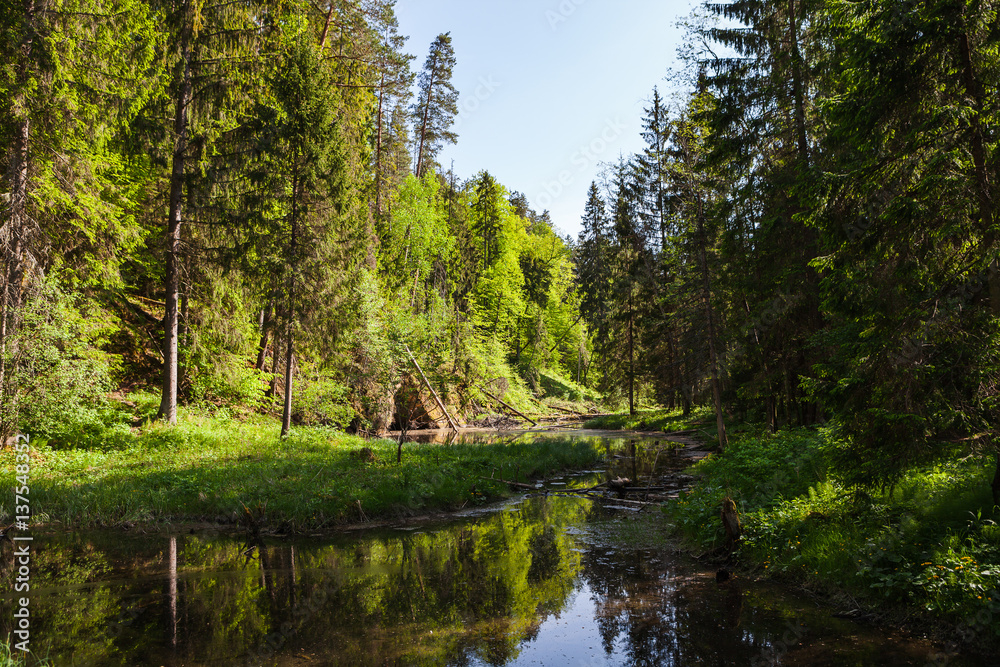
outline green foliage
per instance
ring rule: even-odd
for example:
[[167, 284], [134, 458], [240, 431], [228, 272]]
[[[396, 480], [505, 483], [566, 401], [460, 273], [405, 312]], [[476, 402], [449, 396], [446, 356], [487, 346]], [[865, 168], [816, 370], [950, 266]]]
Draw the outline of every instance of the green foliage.
[[17, 638], [9, 637], [5, 640], [0, 641], [0, 667], [48, 667], [54, 664], [49, 658], [43, 658], [36, 655], [32, 652], [26, 653], [12, 646], [17, 642]]
[[248, 363], [256, 352], [259, 334], [253, 324], [252, 306], [243, 288], [230, 276], [224, 276], [208, 269], [200, 282], [201, 287], [183, 321], [184, 333], [181, 337], [182, 389], [193, 402], [225, 403], [242, 405], [252, 409], [258, 407], [263, 399], [268, 377]]
[[115, 378], [121, 360], [100, 350], [119, 323], [96, 302], [67, 292], [54, 276], [50, 276], [29, 295], [20, 332], [19, 357], [13, 360], [15, 380], [20, 389], [18, 405], [5, 408], [20, 408], [21, 431], [45, 440], [58, 447], [91, 447], [100, 444], [115, 420], [114, 412], [105, 396], [115, 387]]
[[[768, 574], [845, 591], [873, 605], [889, 603], [916, 606], [959, 622], [990, 610], [1000, 567], [1000, 547], [996, 522], [1000, 508], [993, 508], [985, 480], [989, 472], [982, 459], [974, 458], [907, 470], [893, 490], [872, 495], [847, 488], [830, 462], [837, 443], [831, 431], [797, 429], [773, 435], [749, 433], [734, 439], [724, 455], [708, 458], [694, 467], [700, 479], [691, 491], [665, 508], [677, 531], [703, 548], [721, 545], [724, 536], [718, 514], [723, 496], [734, 497], [742, 513], [743, 537], [737, 554], [742, 563]], [[994, 625], [988, 631], [1000, 633], [999, 620], [992, 616]]]
[[658, 431], [670, 432], [688, 429], [692, 421], [699, 422], [710, 418], [712, 413], [708, 408], [698, 408], [686, 417], [680, 409], [666, 410], [639, 410], [634, 416], [626, 413], [599, 417], [588, 421], [584, 424], [584, 428], [593, 429]]

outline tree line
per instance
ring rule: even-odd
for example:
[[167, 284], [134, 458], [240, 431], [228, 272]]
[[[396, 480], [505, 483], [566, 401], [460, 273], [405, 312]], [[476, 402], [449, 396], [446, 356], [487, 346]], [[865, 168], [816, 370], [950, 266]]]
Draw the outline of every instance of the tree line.
[[[595, 365], [605, 389], [687, 408], [699, 399], [716, 407], [720, 445], [726, 445], [724, 418], [754, 416], [773, 428], [832, 422], [842, 442], [834, 454], [851, 481], [869, 485], [892, 484], [907, 468], [945, 456], [997, 455], [1000, 296], [996, 200], [1000, 164], [997, 84], [1000, 76], [1000, 5], [988, 0], [863, 0], [738, 0], [705, 4], [690, 28], [681, 95], [667, 102], [655, 91], [644, 114], [644, 150], [609, 166], [603, 182], [592, 185], [577, 250], [583, 311], [595, 337]], [[993, 494], [1000, 504], [1000, 457]]]
[[531, 399], [525, 368], [549, 368], [569, 376], [588, 353], [586, 326], [579, 321], [570, 247], [552, 230], [551, 221], [485, 171], [463, 180], [436, 162], [443, 145], [454, 141], [458, 93], [451, 81], [456, 58], [449, 33], [437, 36], [420, 71], [415, 71], [390, 0], [273, 1], [151, 0], [20, 0], [0, 7], [0, 139], [3, 146], [0, 233], [0, 433], [6, 438], [21, 429], [69, 446], [97, 442], [108, 428], [116, 428], [110, 396], [148, 387], [160, 396], [158, 418], [176, 422], [179, 401], [280, 411], [283, 435], [297, 422], [382, 430], [393, 421], [393, 398], [406, 367], [405, 345], [413, 349], [449, 401], [472, 411], [487, 404], [480, 385], [502, 386], [513, 402]]

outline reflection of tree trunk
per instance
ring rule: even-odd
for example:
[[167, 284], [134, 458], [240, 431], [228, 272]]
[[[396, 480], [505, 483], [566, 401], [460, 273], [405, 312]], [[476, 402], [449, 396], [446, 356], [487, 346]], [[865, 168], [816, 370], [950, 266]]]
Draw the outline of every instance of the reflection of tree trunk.
[[297, 601], [297, 590], [296, 583], [297, 575], [295, 562], [296, 558], [295, 547], [290, 545], [289, 550], [289, 562], [290, 584], [290, 601], [293, 608]]
[[177, 607], [178, 589], [177, 566], [177, 540], [176, 536], [171, 536], [169, 540], [169, 591], [171, 622], [171, 646], [176, 648], [177, 644]]
[[257, 549], [260, 556], [262, 583], [268, 596], [272, 602], [276, 602], [276, 596], [273, 578], [273, 574], [269, 573], [271, 569], [271, 559], [267, 547], [262, 543], [258, 542]]
[[630, 440], [630, 452], [632, 460], [632, 481], [633, 485], [638, 485], [637, 462], [637, 445], [635, 440]]

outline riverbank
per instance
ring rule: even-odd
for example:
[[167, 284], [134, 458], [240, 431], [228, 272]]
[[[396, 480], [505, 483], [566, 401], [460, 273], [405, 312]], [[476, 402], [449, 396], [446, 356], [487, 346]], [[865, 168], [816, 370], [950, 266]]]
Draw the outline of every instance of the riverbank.
[[[560, 471], [590, 467], [603, 456], [594, 445], [561, 439], [524, 437], [489, 445], [449, 445], [404, 443], [401, 463], [397, 464], [397, 443], [390, 440], [369, 440], [328, 429], [298, 427], [288, 439], [279, 438], [280, 428], [273, 420], [249, 414], [238, 419], [183, 411], [175, 427], [152, 423], [131, 430], [98, 449], [54, 449], [39, 443], [31, 449], [30, 505], [34, 523], [72, 527], [110, 526], [129, 527], [146, 525], [207, 522], [242, 525], [253, 530], [301, 532], [336, 528], [348, 524], [402, 518], [488, 503], [513, 495], [508, 480], [524, 482]], [[15, 451], [0, 451], [0, 489], [15, 488]], [[12, 521], [14, 498], [12, 491], [0, 499], [0, 521]]]
[[726, 538], [719, 516], [722, 498], [732, 497], [742, 517], [743, 537], [733, 562], [745, 576], [791, 583], [838, 601], [852, 614], [921, 629], [935, 628], [944, 640], [982, 651], [995, 649], [1000, 643], [1000, 512], [993, 505], [988, 482], [993, 471], [987, 459], [968, 458], [910, 470], [892, 489], [859, 491], [840, 481], [829, 464], [829, 454], [837, 445], [829, 429], [786, 429], [774, 435], [756, 426], [737, 425], [730, 429], [730, 445], [724, 454], [714, 454], [691, 468], [697, 480], [691, 489], [663, 507], [672, 525], [672, 532], [690, 552], [705, 553], [721, 550]]

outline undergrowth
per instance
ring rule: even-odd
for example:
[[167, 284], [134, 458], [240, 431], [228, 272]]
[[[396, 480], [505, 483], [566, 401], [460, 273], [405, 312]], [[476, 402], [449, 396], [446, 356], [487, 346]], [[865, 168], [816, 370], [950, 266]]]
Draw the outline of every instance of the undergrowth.
[[827, 429], [794, 429], [771, 434], [757, 428], [734, 437], [724, 455], [714, 454], [693, 467], [699, 479], [691, 491], [664, 507], [678, 533], [697, 549], [720, 548], [725, 538], [719, 515], [722, 498], [732, 496], [742, 514], [743, 536], [737, 557], [744, 566], [763, 574], [846, 593], [873, 606], [894, 605], [904, 608], [917, 608], [960, 624], [968, 641], [990, 645], [1000, 636], [1000, 508], [993, 508], [989, 487], [990, 467], [985, 460], [972, 457], [911, 470], [893, 489], [863, 491], [844, 486], [830, 466], [830, 453], [837, 444]]
[[[676, 409], [639, 410], [634, 416], [626, 413], [601, 416], [588, 421], [582, 426], [589, 429], [645, 431], [660, 431], [667, 432], [691, 429], [693, 423], [696, 431], [704, 430], [703, 435], [713, 439], [715, 432], [713, 410], [706, 408], [695, 408], [685, 417], [682, 410]], [[710, 420], [711, 426], [706, 425]]]

